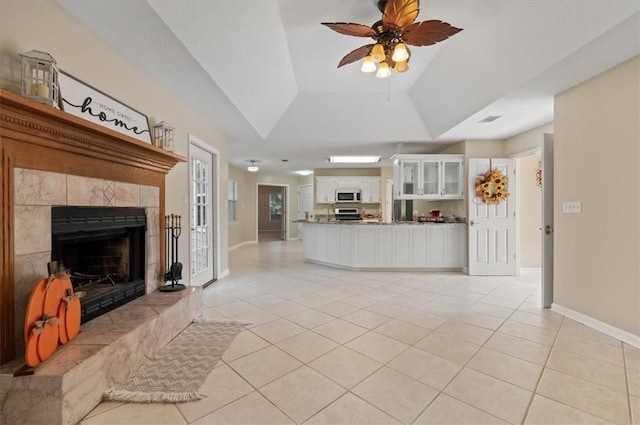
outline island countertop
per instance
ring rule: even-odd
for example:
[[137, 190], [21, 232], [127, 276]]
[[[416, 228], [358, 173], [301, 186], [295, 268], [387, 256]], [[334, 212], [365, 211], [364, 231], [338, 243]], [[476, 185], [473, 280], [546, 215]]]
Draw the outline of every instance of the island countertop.
[[451, 270], [462, 271], [466, 268], [467, 234], [467, 223], [404, 222], [386, 223], [329, 221], [331, 222], [306, 222], [303, 226], [303, 243], [305, 260], [336, 267], [357, 270]]
[[353, 220], [340, 220], [318, 221], [312, 221], [301, 219], [293, 221], [297, 223], [310, 224], [320, 224], [343, 225], [383, 225], [387, 226], [396, 225], [430, 225], [453, 224], [467, 225], [465, 221], [425, 221], [427, 222], [411, 221], [383, 222], [379, 221]]

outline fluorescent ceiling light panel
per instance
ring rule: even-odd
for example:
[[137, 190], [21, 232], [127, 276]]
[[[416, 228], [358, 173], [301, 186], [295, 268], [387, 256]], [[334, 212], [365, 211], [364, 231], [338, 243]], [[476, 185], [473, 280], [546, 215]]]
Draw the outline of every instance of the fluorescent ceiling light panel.
[[376, 163], [380, 161], [380, 156], [332, 156], [328, 158], [330, 163]]

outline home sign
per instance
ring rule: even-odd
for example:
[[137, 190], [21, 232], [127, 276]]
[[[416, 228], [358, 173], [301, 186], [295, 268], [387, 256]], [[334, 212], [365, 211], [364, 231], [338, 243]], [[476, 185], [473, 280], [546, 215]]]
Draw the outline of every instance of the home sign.
[[151, 143], [151, 136], [147, 117], [139, 112], [119, 102], [105, 94], [65, 73], [59, 72], [59, 84], [63, 110], [71, 114], [147, 143]]

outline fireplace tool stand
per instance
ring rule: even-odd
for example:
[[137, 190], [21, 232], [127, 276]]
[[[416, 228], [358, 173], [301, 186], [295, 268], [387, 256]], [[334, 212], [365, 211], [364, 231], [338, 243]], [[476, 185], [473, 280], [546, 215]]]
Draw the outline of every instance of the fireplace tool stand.
[[161, 285], [159, 289], [162, 292], [174, 292], [186, 289], [184, 285], [177, 282], [182, 279], [182, 263], [178, 261], [178, 240], [181, 234], [181, 216], [172, 214], [165, 216], [165, 264], [167, 268], [165, 276], [166, 285]]

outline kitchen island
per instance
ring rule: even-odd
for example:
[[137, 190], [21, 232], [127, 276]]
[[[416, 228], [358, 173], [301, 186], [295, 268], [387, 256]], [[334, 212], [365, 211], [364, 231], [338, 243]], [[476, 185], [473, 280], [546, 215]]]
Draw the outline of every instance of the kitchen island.
[[309, 222], [304, 224], [303, 248], [305, 260], [326, 265], [354, 270], [444, 270], [461, 271], [466, 270], [467, 234], [467, 225], [463, 223], [364, 223], [348, 222]]

